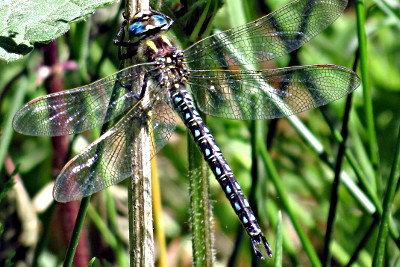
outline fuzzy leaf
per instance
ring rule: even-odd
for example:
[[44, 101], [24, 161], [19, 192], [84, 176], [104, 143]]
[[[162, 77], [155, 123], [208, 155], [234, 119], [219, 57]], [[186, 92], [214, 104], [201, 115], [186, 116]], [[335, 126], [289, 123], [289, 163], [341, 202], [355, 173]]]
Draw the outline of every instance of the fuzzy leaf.
[[46, 43], [57, 38], [69, 30], [71, 23], [84, 19], [89, 15], [95, 12], [96, 8], [112, 4], [116, 0], [3, 0], [0, 4], [0, 39], [0, 59], [7, 61], [13, 61], [18, 59], [30, 52], [33, 48], [33, 43], [38, 42]]

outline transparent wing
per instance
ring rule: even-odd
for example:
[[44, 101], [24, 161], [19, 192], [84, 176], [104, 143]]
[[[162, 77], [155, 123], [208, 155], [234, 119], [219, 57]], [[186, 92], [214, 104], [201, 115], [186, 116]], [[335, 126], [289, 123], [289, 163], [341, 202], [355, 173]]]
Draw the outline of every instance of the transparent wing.
[[114, 74], [82, 87], [40, 97], [29, 102], [16, 112], [13, 122], [13, 126], [16, 131], [26, 135], [45, 136], [57, 136], [78, 133], [97, 127], [114, 118], [126, 110], [137, 102], [137, 97], [142, 88], [144, 77], [156, 68], [154, 64], [140, 64], [129, 67]]
[[347, 5], [347, 0], [297, 0], [257, 20], [241, 26], [213, 35], [194, 44], [184, 51], [186, 61], [190, 64], [191, 68], [199, 70], [214, 68], [218, 69], [229, 66], [234, 66], [246, 64], [253, 64], [270, 60], [281, 56], [297, 49], [326, 28], [341, 14]]
[[344, 67], [332, 65], [312, 65], [268, 70], [252, 71], [226, 71], [222, 70], [208, 71], [195, 71], [190, 73], [189, 83], [199, 109], [210, 115], [229, 119], [248, 120], [262, 120], [288, 116], [323, 105], [336, 100], [348, 94], [357, 88], [360, 83], [358, 76], [352, 71]]
[[150, 129], [153, 140], [151, 143], [151, 158], [167, 143], [175, 128], [175, 113], [165, 102], [159, 101], [144, 108], [139, 108], [136, 106], [129, 111], [117, 124], [66, 164], [57, 179], [54, 188], [53, 195], [56, 200], [60, 202], [67, 202], [91, 195], [105, 188], [121, 181], [133, 174], [133, 162], [135, 146], [139, 140], [136, 139], [143, 130]]

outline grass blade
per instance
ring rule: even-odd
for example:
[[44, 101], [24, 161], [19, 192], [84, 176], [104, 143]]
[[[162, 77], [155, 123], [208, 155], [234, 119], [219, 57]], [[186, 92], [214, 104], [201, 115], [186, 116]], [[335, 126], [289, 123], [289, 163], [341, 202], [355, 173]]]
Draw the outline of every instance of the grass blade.
[[292, 206], [289, 196], [285, 190], [278, 175], [277, 171], [267, 150], [265, 146], [259, 148], [262, 159], [267, 169], [270, 178], [277, 192], [280, 197], [282, 204], [290, 218], [291, 221], [308, 256], [312, 266], [322, 266], [317, 253], [310, 240], [305, 233], [301, 227], [299, 222], [295, 211]]
[[277, 218], [278, 218], [276, 230], [276, 243], [275, 250], [274, 263], [274, 267], [280, 267], [282, 266], [283, 248], [282, 250], [283, 241], [282, 222], [282, 212], [278, 210], [278, 214]]
[[192, 235], [193, 259], [193, 266], [214, 266], [214, 256], [213, 252], [214, 244], [214, 238], [212, 230], [213, 222], [212, 224], [213, 219], [210, 201], [208, 167], [204, 159], [197, 146], [190, 135], [188, 139], [189, 169], [189, 182], [190, 204], [190, 223]]
[[391, 209], [396, 191], [396, 187], [399, 180], [398, 168], [400, 164], [399, 160], [400, 156], [400, 125], [399, 130], [397, 138], [397, 142], [391, 170], [389, 178], [387, 184], [386, 193], [384, 194], [382, 219], [381, 219], [378, 237], [376, 244], [375, 252], [372, 266], [382, 266], [385, 252], [385, 246], [387, 241], [388, 231], [390, 220], [390, 215]]
[[379, 193], [380, 191], [379, 186], [380, 184], [377, 171], [379, 167], [378, 164], [378, 157], [377, 144], [375, 130], [373, 107], [372, 102], [371, 89], [368, 72], [368, 57], [366, 36], [365, 27], [365, 2], [362, 0], [356, 2], [357, 26], [358, 39], [359, 43], [360, 61], [360, 70], [363, 89], [364, 111], [366, 120], [367, 134], [369, 149], [369, 154], [372, 165], [374, 169], [375, 175], [375, 181]]

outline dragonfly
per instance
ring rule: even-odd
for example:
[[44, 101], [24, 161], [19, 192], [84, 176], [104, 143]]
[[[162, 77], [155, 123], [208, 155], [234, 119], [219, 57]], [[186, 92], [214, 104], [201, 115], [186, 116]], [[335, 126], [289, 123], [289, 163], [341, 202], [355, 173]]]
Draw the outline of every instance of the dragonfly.
[[[200, 111], [212, 116], [236, 120], [262, 120], [285, 117], [329, 103], [349, 94], [360, 85], [359, 77], [351, 70], [337, 65], [319, 65], [299, 66], [275, 69], [256, 69], [259, 64], [294, 51], [329, 26], [343, 11], [347, 5], [347, 0], [296, 0], [281, 8], [250, 23], [218, 33], [197, 42], [185, 49], [179, 49], [167, 35], [174, 22], [170, 17], [153, 10], [141, 10], [131, 19], [125, 18], [114, 40], [115, 45], [119, 46], [119, 55], [121, 59], [137, 56], [140, 62], [85, 86], [40, 97], [29, 102], [16, 113], [13, 122], [14, 129], [23, 134], [37, 136], [60, 136], [80, 133], [99, 126], [124, 114], [115, 125], [68, 162], [56, 179], [53, 195], [58, 202], [68, 202], [89, 196], [134, 174], [133, 152], [142, 128], [151, 133], [151, 158], [168, 142], [174, 130], [176, 113], [182, 119], [216, 178], [249, 237], [255, 254], [260, 258], [272, 257], [272, 251], [246, 198], [228, 163], [200, 115]], [[125, 32], [130, 35], [126, 39]]]

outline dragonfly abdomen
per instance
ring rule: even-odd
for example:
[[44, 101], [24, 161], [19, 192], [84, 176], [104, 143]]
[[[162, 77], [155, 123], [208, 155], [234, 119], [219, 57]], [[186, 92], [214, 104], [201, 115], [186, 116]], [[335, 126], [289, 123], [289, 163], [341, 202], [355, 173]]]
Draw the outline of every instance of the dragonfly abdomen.
[[204, 123], [195, 106], [191, 94], [185, 89], [185, 85], [181, 84], [175, 84], [174, 88], [170, 89], [170, 95], [174, 107], [190, 131], [191, 134], [207, 162], [230, 202], [236, 214], [237, 214], [249, 235], [257, 240], [263, 240], [263, 234], [260, 228], [247, 199], [244, 195], [229, 165], [223, 156], [223, 155], [209, 130]]

